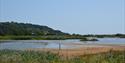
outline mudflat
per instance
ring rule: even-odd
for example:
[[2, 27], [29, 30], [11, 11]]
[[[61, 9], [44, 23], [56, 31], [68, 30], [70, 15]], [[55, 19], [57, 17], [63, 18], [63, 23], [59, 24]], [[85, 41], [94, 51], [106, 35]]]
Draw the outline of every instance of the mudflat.
[[49, 52], [47, 51], [58, 54], [63, 57], [71, 57], [83, 55], [92, 54], [102, 53], [112, 51], [124, 51], [125, 50], [125, 46], [113, 45], [88, 45], [84, 46], [86, 45], [76, 44], [69, 44], [72, 45], [75, 47], [76, 45], [81, 47], [77, 48], [65, 49], [58, 49], [44, 48], [38, 48], [28, 49], [26, 50], [40, 51], [44, 51]]

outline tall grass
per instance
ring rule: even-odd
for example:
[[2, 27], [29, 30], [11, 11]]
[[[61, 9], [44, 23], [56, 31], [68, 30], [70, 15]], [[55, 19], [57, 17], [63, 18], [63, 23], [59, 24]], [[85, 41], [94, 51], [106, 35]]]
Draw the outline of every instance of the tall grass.
[[94, 54], [87, 55], [75, 57], [70, 59], [67, 59], [59, 57], [57, 54], [53, 54], [49, 52], [43, 52], [27, 51], [23, 51], [7, 50], [0, 50], [0, 63], [125, 63], [125, 51], [111, 51], [106, 53]]
[[0, 50], [0, 63], [48, 63], [56, 61], [58, 61], [59, 58], [58, 57], [56, 54], [53, 54], [49, 52], [41, 52], [27, 51], [22, 51], [8, 50]]

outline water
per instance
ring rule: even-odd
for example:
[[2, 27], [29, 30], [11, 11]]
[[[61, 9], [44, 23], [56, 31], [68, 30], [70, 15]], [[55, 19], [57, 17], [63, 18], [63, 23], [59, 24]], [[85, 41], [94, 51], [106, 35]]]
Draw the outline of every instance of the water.
[[[61, 48], [65, 49], [72, 48], [77, 48], [82, 46], [89, 47], [89, 46], [92, 47], [96, 45], [97, 47], [97, 44], [101, 46], [103, 45], [101, 44], [106, 45], [116, 45], [125, 46], [125, 38], [98, 38], [99, 41], [81, 41], [78, 39], [63, 40], [6, 40], [0, 41], [0, 49], [14, 49], [19, 50], [31, 48], [59, 48], [59, 42], [61, 44]], [[81, 44], [79, 45], [70, 45], [72, 44]]]

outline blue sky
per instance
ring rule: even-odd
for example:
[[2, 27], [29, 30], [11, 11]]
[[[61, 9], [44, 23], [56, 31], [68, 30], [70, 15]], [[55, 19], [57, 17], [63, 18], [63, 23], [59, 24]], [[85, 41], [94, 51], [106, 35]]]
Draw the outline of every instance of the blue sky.
[[74, 33], [85, 34], [106, 34], [121, 33], [125, 33], [125, 28], [124, 30], [125, 22], [125, 1], [123, 0], [0, 0], [0, 22], [13, 21], [20, 22], [37, 24], [41, 25], [45, 25], [55, 29], [58, 29], [64, 32]]

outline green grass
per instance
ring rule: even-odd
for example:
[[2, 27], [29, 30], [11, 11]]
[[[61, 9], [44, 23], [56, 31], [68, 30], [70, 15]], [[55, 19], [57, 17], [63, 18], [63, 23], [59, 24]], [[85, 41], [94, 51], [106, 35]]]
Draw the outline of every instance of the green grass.
[[53, 54], [49, 52], [41, 52], [27, 51], [22, 51], [8, 50], [0, 50], [0, 63], [51, 63], [55, 61], [58, 61], [59, 58], [58, 57], [56, 54]]
[[64, 37], [54, 36], [0, 36], [0, 40], [65, 40], [65, 38]]
[[62, 36], [56, 35], [49, 35], [47, 36], [0, 36], [0, 40], [59, 40], [72, 39], [79, 39], [84, 38], [86, 37], [77, 36], [73, 36], [67, 35], [63, 36], [62, 34]]
[[97, 54], [88, 55], [82, 56], [75, 58], [74, 57], [74, 62], [76, 58], [77, 59], [80, 61], [82, 61], [78, 63], [83, 63], [83, 62], [86, 63], [125, 63], [125, 51], [109, 51], [109, 52]]
[[106, 53], [95, 54], [80, 56], [69, 59], [64, 58], [60, 58], [57, 54], [53, 54], [49, 52], [42, 52], [28, 51], [24, 51], [8, 50], [0, 50], [0, 63], [125, 63], [125, 51], [110, 51]]
[[0, 40], [60, 40], [73, 39], [81, 39], [81, 41], [97, 41], [99, 40], [92, 38], [94, 39], [89, 39], [85, 37], [81, 36], [77, 36], [67, 35], [60, 35], [62, 36], [56, 35], [49, 35], [47, 36], [0, 36]]

